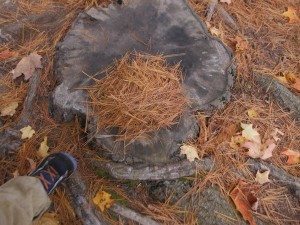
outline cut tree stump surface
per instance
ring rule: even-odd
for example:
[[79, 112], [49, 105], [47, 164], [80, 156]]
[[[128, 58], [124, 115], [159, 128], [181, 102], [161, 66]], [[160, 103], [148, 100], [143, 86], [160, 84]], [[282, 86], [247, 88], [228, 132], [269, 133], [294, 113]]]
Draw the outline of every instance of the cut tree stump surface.
[[117, 162], [156, 164], [173, 162], [176, 154], [181, 144], [189, 139], [196, 138], [199, 133], [199, 128], [194, 113], [198, 110], [211, 110], [221, 106], [229, 97], [229, 89], [232, 84], [232, 56], [229, 50], [218, 40], [208, 34], [203, 24], [190, 8], [185, 0], [131, 0], [125, 5], [111, 5], [107, 8], [92, 8], [84, 13], [80, 13], [63, 40], [58, 46], [56, 57], [55, 73], [59, 82], [52, 95], [52, 113], [55, 118], [61, 121], [71, 121], [76, 114], [85, 119], [89, 111], [87, 103], [89, 99], [87, 93], [82, 88], [92, 84], [93, 80], [85, 74], [101, 79], [106, 75], [102, 72], [117, 59], [121, 58], [127, 52], [136, 51], [145, 53], [166, 55], [169, 65], [180, 62], [184, 72], [183, 84], [187, 95], [191, 102], [191, 108], [184, 113], [177, 124], [171, 127], [162, 129], [153, 133], [150, 141], [135, 141], [131, 144], [115, 141], [114, 135], [116, 129], [96, 131], [96, 120], [101, 119], [88, 116], [88, 130], [90, 139], [98, 149], [105, 149], [108, 157]]

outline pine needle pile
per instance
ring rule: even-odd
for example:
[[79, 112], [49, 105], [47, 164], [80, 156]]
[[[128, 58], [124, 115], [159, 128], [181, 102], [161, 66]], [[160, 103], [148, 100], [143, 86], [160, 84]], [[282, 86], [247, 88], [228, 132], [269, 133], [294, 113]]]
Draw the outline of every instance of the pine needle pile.
[[182, 72], [179, 64], [173, 65], [167, 65], [166, 59], [161, 55], [145, 55], [138, 53], [128, 53], [111, 67], [106, 72], [106, 77], [99, 80], [95, 80], [95, 84], [87, 89], [90, 96], [93, 115], [98, 117], [98, 129], [118, 128], [118, 135], [117, 140], [134, 140], [138, 138], [147, 138], [150, 132], [175, 124], [187, 105], [187, 102], [182, 85]]

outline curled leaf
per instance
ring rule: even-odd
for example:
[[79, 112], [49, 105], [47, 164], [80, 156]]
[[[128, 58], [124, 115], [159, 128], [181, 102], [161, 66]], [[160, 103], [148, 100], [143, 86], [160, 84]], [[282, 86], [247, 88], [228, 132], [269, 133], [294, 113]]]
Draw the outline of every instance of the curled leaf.
[[292, 151], [294, 150], [287, 149], [286, 151], [282, 152], [282, 154], [288, 156], [287, 164], [290, 165], [296, 164], [300, 163], [300, 152]]

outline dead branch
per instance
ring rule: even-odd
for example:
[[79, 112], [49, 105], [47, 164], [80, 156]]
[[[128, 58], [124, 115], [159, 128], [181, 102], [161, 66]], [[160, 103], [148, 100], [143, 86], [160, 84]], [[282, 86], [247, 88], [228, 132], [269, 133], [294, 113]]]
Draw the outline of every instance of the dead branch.
[[213, 14], [214, 14], [216, 7], [218, 3], [218, 0], [210, 0], [209, 3], [207, 10], [206, 17], [206, 21], [208, 21], [208, 23], [211, 19]]
[[142, 225], [158, 225], [160, 224], [150, 218], [146, 216], [144, 216], [134, 211], [119, 204], [115, 203], [110, 209], [110, 211], [112, 211], [117, 214], [121, 216], [136, 222]]
[[86, 187], [79, 174], [76, 172], [66, 181], [69, 194], [73, 206], [77, 216], [82, 221], [83, 225], [105, 225], [107, 224], [98, 212], [94, 209], [93, 204], [90, 204], [87, 197], [86, 196]]
[[249, 169], [254, 173], [255, 173], [259, 170], [264, 170], [269, 169], [270, 171], [270, 176], [274, 178], [277, 182], [282, 183], [282, 184], [287, 186], [296, 197], [300, 200], [300, 179], [289, 174], [285, 171], [269, 163], [264, 162], [252, 159], [248, 160], [249, 165]]
[[108, 162], [102, 162], [98, 160], [92, 159], [91, 164], [96, 168], [100, 168], [105, 170], [113, 177], [117, 179], [134, 180], [164, 180], [177, 179], [186, 176], [190, 176], [196, 173], [196, 171], [201, 170], [208, 171], [212, 169], [214, 165], [212, 158], [205, 158], [195, 162], [190, 162], [186, 160], [174, 163], [166, 164], [167, 165], [148, 166], [140, 165], [132, 166], [120, 163]]

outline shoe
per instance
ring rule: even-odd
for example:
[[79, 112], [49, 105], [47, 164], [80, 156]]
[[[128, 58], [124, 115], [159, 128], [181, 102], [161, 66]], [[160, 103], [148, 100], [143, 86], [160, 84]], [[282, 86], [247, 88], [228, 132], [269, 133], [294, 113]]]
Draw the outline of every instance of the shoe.
[[48, 156], [40, 163], [34, 171], [29, 174], [29, 176], [33, 176], [39, 178], [45, 189], [48, 194], [52, 193], [53, 190], [63, 181], [67, 178], [75, 171], [77, 167], [77, 163], [74, 157], [67, 153], [63, 152], [58, 152], [60, 153], [55, 153]]

